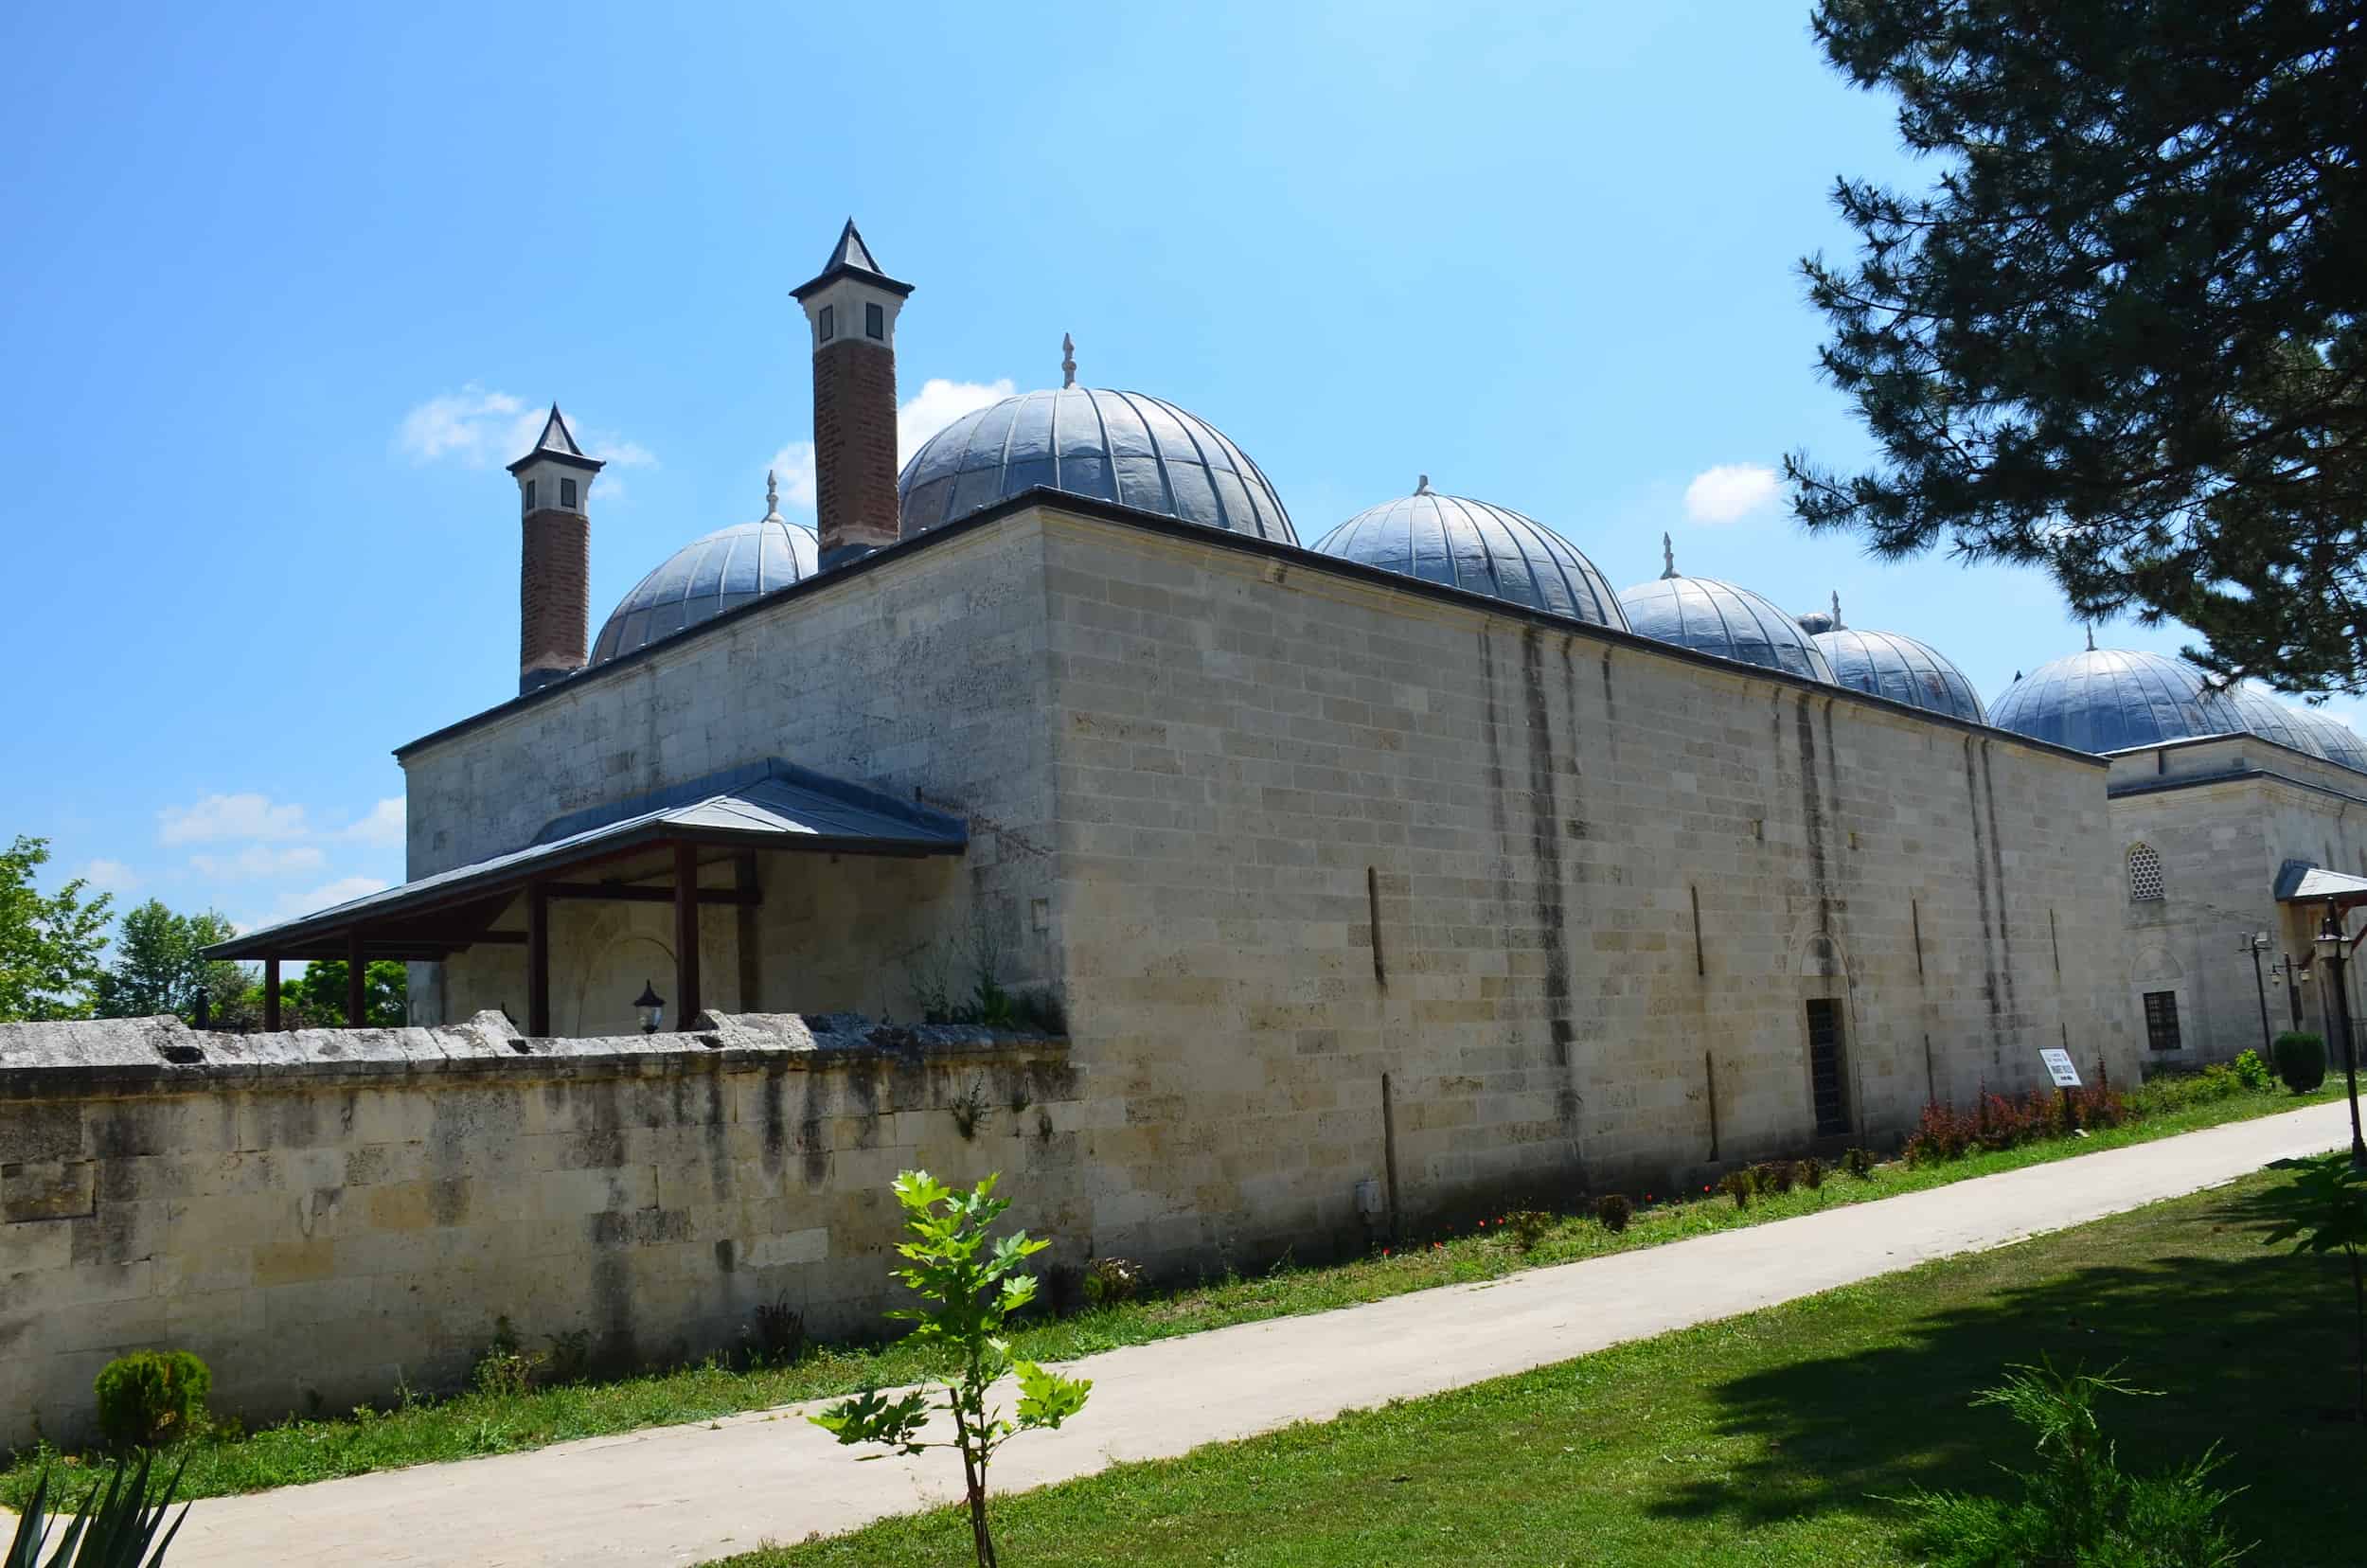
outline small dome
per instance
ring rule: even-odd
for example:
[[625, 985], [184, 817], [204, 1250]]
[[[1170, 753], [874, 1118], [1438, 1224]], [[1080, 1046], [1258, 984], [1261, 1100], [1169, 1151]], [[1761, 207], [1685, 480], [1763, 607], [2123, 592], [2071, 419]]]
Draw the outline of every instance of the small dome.
[[596, 666], [704, 621], [727, 610], [815, 574], [819, 544], [813, 529], [785, 521], [774, 509], [761, 520], [721, 529], [683, 547], [627, 594], [609, 616], [595, 642], [590, 662]]
[[2309, 738], [2315, 744], [2302, 748], [2347, 769], [2367, 773], [2367, 741], [2348, 725], [2321, 710], [2296, 705], [2286, 707], [2288, 718], [2297, 732]]
[[1989, 721], [1997, 727], [2077, 750], [2104, 753], [2195, 737], [2243, 732], [2245, 724], [2225, 697], [2210, 692], [2204, 672], [2180, 660], [2155, 653], [2091, 650], [2048, 662], [2019, 680], [1988, 705]]
[[1672, 575], [1631, 587], [1617, 597], [1630, 629], [1637, 633], [1709, 654], [1777, 669], [1830, 684], [1835, 676], [1824, 656], [1794, 618], [1753, 591], [1715, 579]]
[[907, 539], [1034, 488], [1044, 487], [1255, 537], [1293, 543], [1298, 541], [1281, 501], [1255, 464], [1225, 437], [1190, 413], [1146, 394], [1069, 387], [1022, 394], [957, 419], [924, 444], [904, 467], [899, 481], [900, 533]]
[[[1842, 628], [1818, 632], [1812, 641], [1826, 658], [1836, 682], [1841, 686], [1974, 722], [1986, 722], [1984, 707], [1973, 686], [1950, 661], [1927, 645], [1902, 634]], [[1819, 614], [1812, 618], [1831, 622], [1832, 616]]]
[[2325, 757], [2324, 739], [2293, 710], [2259, 689], [2238, 685], [2216, 696], [2219, 712], [2232, 716], [2223, 727], [2249, 734], [2311, 756]]
[[1626, 629], [1628, 623], [1607, 580], [1583, 554], [1555, 531], [1521, 513], [1475, 500], [1433, 492], [1425, 477], [1415, 493], [1370, 508], [1334, 527], [1312, 546], [1315, 552], [1425, 580], [1450, 585], [1589, 623]]

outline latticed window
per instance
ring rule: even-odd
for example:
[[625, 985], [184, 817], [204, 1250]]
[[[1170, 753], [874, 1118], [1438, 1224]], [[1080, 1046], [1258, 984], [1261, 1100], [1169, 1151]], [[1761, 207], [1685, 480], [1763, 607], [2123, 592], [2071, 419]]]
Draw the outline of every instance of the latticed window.
[[2133, 901], [2159, 900], [2165, 897], [2161, 856], [2149, 846], [2140, 844], [2129, 849], [2127, 857], [2127, 869], [2130, 898]]

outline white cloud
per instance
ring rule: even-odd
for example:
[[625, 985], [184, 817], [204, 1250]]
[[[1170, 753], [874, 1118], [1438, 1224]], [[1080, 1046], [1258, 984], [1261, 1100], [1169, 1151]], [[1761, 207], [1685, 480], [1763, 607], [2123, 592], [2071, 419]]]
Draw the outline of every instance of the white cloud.
[[100, 858], [90, 861], [75, 871], [74, 876], [89, 884], [95, 891], [128, 894], [141, 886], [141, 879], [124, 863], [112, 859]]
[[1688, 517], [1697, 522], [1718, 524], [1735, 522], [1765, 508], [1777, 494], [1780, 479], [1773, 469], [1756, 464], [1723, 464], [1711, 467], [1694, 477], [1685, 490], [1684, 500]]
[[[530, 450], [540, 436], [548, 410], [504, 392], [489, 390], [472, 383], [457, 392], [438, 395], [417, 404], [405, 414], [396, 433], [395, 447], [418, 464], [452, 460], [474, 469], [505, 465]], [[570, 426], [587, 453], [613, 466], [655, 466], [656, 455], [643, 444], [570, 418]]]
[[305, 837], [310, 831], [303, 806], [276, 803], [258, 792], [210, 795], [191, 806], [168, 806], [159, 811], [159, 841], [167, 845], [231, 840], [285, 840]]
[[379, 800], [369, 812], [338, 831], [336, 836], [342, 839], [380, 846], [389, 846], [402, 844], [406, 831], [406, 810], [404, 796]]
[[[935, 378], [926, 381], [918, 392], [899, 404], [898, 412], [898, 461], [899, 466], [933, 436], [964, 415], [1012, 396], [1016, 386], [1007, 377], [987, 384]], [[814, 446], [810, 440], [790, 441], [773, 455], [769, 467], [778, 475], [783, 509], [789, 511], [811, 513], [817, 502]]]
[[258, 880], [320, 872], [326, 865], [324, 852], [310, 844], [276, 847], [262, 844], [251, 844], [234, 855], [198, 854], [190, 856], [190, 866], [200, 874], [218, 881]]

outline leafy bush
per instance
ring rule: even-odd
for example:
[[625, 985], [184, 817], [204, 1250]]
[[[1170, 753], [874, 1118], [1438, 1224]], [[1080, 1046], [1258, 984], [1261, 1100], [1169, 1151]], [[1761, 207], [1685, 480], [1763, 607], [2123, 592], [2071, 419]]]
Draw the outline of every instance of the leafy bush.
[[151, 1455], [143, 1452], [134, 1470], [119, 1465], [83, 1495], [47, 1559], [42, 1559], [52, 1521], [47, 1470], [39, 1477], [0, 1562], [3, 1568], [158, 1568], [187, 1513], [187, 1504], [159, 1540], [157, 1535], [180, 1481], [179, 1469], [150, 1503]]
[[2014, 1501], [1918, 1489], [1900, 1501], [1922, 1517], [1911, 1543], [1933, 1568], [2025, 1568], [2039, 1564], [2076, 1568], [2223, 1568], [2243, 1554], [2215, 1516], [2234, 1494], [2208, 1484], [2223, 1461], [2215, 1452], [2157, 1477], [2131, 1477], [2120, 1470], [2114, 1446], [2103, 1438], [2092, 1408], [2098, 1393], [2148, 1395], [2106, 1375], [2060, 1374], [2045, 1363], [2011, 1367], [2003, 1383], [1984, 1392], [1974, 1403], [2001, 1405], [2036, 1434], [2037, 1469], [2007, 1472], [2020, 1481], [2021, 1495]]
[[1599, 1198], [1594, 1206], [1594, 1217], [1605, 1229], [1614, 1234], [1624, 1233], [1632, 1219], [1633, 1206], [1631, 1201], [1622, 1194], [1609, 1193]]
[[1876, 1162], [1874, 1155], [1865, 1149], [1853, 1147], [1844, 1152], [1842, 1163], [1842, 1168], [1853, 1177], [1861, 1180], [1872, 1180]]
[[1825, 1168], [1820, 1159], [1810, 1156], [1796, 1163], [1795, 1171], [1800, 1184], [1810, 1189], [1821, 1189], [1825, 1176]]
[[546, 1358], [541, 1353], [525, 1351], [507, 1316], [497, 1316], [492, 1339], [472, 1368], [471, 1381], [475, 1390], [494, 1398], [516, 1398], [529, 1393]]
[[2249, 1087], [2237, 1067], [2216, 1064], [2192, 1073], [2163, 1074], [2148, 1081], [2132, 1096], [2134, 1106], [2140, 1114], [2158, 1114], [2233, 1098], [2247, 1093]]
[[117, 1448], [153, 1448], [190, 1434], [203, 1427], [211, 1374], [204, 1362], [190, 1351], [138, 1351], [108, 1363], [94, 1383], [99, 1427], [109, 1443]]
[[2239, 1054], [2234, 1064], [2234, 1071], [2245, 1089], [2257, 1092], [2268, 1089], [2273, 1080], [2273, 1076], [2269, 1066], [2255, 1050], [2248, 1048]]
[[1719, 1184], [1719, 1190], [1730, 1196], [1736, 1209], [1747, 1209], [1754, 1185], [1752, 1172], [1747, 1169], [1730, 1171]]
[[593, 1358], [593, 1339], [589, 1329], [576, 1328], [551, 1337], [551, 1347], [547, 1358], [551, 1381], [562, 1384], [580, 1382], [591, 1373]]
[[1132, 1301], [1139, 1292], [1143, 1280], [1143, 1272], [1138, 1264], [1121, 1257], [1105, 1256], [1094, 1258], [1086, 1266], [1083, 1278], [1084, 1294], [1088, 1305], [1096, 1309], [1119, 1306]]
[[2282, 1211], [2278, 1222], [2262, 1240], [2267, 1243], [2290, 1241], [2298, 1251], [2327, 1255], [2340, 1249], [2348, 1256], [2354, 1291], [2355, 1416], [2367, 1423], [2367, 1277], [2362, 1276], [2359, 1255], [2367, 1249], [2367, 1173], [2356, 1168], [2345, 1151], [2307, 1160], [2280, 1160], [2273, 1167], [2301, 1170], [2300, 1179], [2275, 1192], [2272, 1200]]
[[[1910, 1166], [1958, 1158], [1975, 1150], [1997, 1151], [2068, 1132], [2062, 1094], [2035, 1088], [2018, 1099], [1983, 1090], [1969, 1112], [1933, 1103], [1926, 1106], [1903, 1150]], [[2127, 1098], [2102, 1081], [2070, 1093], [2082, 1128], [2121, 1126], [2135, 1114]]]
[[[1020, 1431], [1056, 1429], [1085, 1406], [1092, 1384], [1010, 1356], [1003, 1332], [1010, 1314], [1023, 1310], [1036, 1296], [1036, 1277], [1016, 1272], [1024, 1259], [1049, 1245], [1016, 1232], [988, 1244], [988, 1230], [1009, 1203], [992, 1196], [997, 1177], [991, 1173], [968, 1193], [947, 1188], [923, 1170], [900, 1173], [894, 1185], [911, 1238], [899, 1249], [910, 1263], [893, 1274], [927, 1304], [888, 1314], [916, 1322], [911, 1343], [946, 1351], [957, 1369], [945, 1376], [936, 1388], [952, 1427], [952, 1441], [923, 1439], [931, 1413], [930, 1392], [917, 1388], [893, 1399], [875, 1388], [836, 1402], [810, 1419], [833, 1434], [842, 1445], [880, 1444], [907, 1456], [933, 1448], [955, 1448], [961, 1453], [975, 1556], [980, 1568], [992, 1568], [996, 1560], [988, 1516], [988, 1470], [994, 1452]], [[988, 1407], [989, 1390], [1006, 1372], [1014, 1374], [1020, 1398], [1010, 1418]]]
[[1553, 1227], [1556, 1218], [1546, 1211], [1535, 1209], [1519, 1209], [1506, 1216], [1504, 1225], [1512, 1234], [1517, 1251], [1524, 1255], [1533, 1252]]
[[2323, 1084], [2327, 1069], [2327, 1050], [2323, 1037], [2313, 1033], [2289, 1031], [2275, 1037], [2272, 1047], [2277, 1076], [2292, 1093], [2299, 1094], [2313, 1092]]

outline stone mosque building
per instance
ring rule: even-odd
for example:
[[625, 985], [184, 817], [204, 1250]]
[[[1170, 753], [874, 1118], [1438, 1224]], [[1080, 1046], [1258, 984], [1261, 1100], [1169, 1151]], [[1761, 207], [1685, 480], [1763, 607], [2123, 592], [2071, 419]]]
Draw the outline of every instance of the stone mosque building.
[[2042, 1046], [2127, 1083], [2154, 1062], [2220, 1060], [2320, 1002], [2298, 962], [2252, 986], [2254, 936], [2270, 967], [2305, 953], [2323, 902], [2367, 894], [2367, 745], [2340, 726], [2149, 655], [2086, 652], [2033, 669], [1987, 708], [1947, 657], [1909, 636], [1788, 612], [1748, 587], [1664, 568], [1623, 592], [1565, 533], [1505, 504], [1415, 488], [1303, 540], [1279, 492], [1228, 433], [1157, 396], [1064, 383], [967, 414], [897, 467], [895, 330], [914, 289], [885, 273], [849, 223], [820, 275], [794, 291], [811, 337], [818, 527], [766, 516], [687, 543], [591, 629], [588, 567], [598, 472], [555, 406], [516, 477], [523, 539], [518, 694], [398, 748], [409, 801], [406, 882], [215, 949], [238, 960], [400, 958], [411, 965], [414, 1028], [227, 1036], [150, 1022], [0, 1029], [0, 1161], [12, 1161], [0, 1262], [25, 1308], [0, 1301], [0, 1391], [62, 1410], [111, 1348], [170, 1339], [209, 1354], [231, 1403], [352, 1398], [465, 1361], [497, 1312], [641, 1357], [732, 1343], [756, 1301], [794, 1300], [821, 1329], [863, 1322], [882, 1300], [894, 1170], [1006, 1171], [1023, 1219], [1072, 1259], [1112, 1252], [1175, 1269], [1351, 1247], [1482, 1204], [1609, 1188], [1664, 1193], [1740, 1160], [1897, 1139], [1926, 1102], [2042, 1084]]

